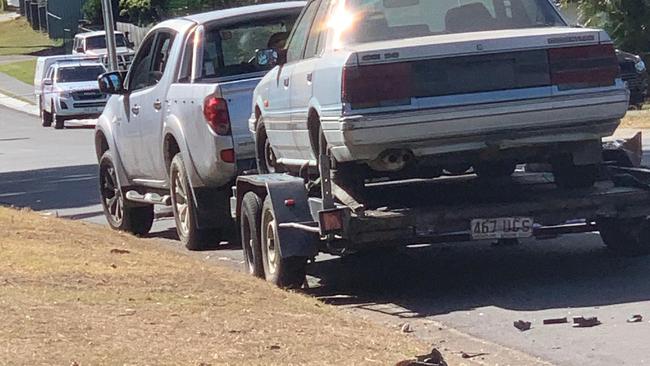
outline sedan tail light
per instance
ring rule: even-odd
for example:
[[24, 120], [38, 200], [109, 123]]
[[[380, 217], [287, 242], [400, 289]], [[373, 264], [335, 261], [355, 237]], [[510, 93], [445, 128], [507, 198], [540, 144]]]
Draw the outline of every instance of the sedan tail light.
[[204, 100], [203, 111], [204, 117], [209, 126], [219, 135], [228, 135], [231, 133], [231, 129], [227, 101], [224, 99], [213, 96], [209, 96]]
[[620, 70], [613, 45], [609, 44], [599, 45], [549, 49], [549, 60], [551, 71], [551, 83], [558, 86], [561, 89], [569, 89], [590, 87], [609, 86], [614, 84], [617, 77], [619, 77]]
[[388, 105], [396, 105], [409, 104], [413, 89], [411, 64], [407, 63], [391, 63], [384, 64], [353, 66], [348, 66], [344, 68], [342, 78], [342, 90], [343, 102], [352, 104], [356, 108], [366, 108], [383, 106]]

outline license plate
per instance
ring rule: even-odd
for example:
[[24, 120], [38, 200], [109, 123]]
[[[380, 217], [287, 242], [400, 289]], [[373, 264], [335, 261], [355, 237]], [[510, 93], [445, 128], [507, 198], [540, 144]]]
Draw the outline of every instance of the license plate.
[[533, 233], [533, 226], [534, 222], [532, 218], [524, 217], [506, 217], [502, 218], [478, 219], [472, 220], [470, 226], [472, 240], [497, 239], [520, 238], [531, 237]]

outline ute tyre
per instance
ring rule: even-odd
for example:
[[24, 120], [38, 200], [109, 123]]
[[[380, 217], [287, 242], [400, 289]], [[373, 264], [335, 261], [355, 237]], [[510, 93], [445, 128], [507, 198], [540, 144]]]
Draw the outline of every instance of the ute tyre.
[[650, 255], [650, 219], [646, 217], [641, 218], [621, 219], [602, 219], [597, 221], [601, 237], [607, 248], [618, 255], [630, 257]]
[[573, 189], [588, 188], [593, 186], [598, 178], [599, 170], [599, 166], [594, 164], [588, 165], [574, 165], [573, 163], [569, 163], [565, 161], [561, 161], [552, 163], [554, 179], [557, 186], [563, 189]]
[[109, 150], [100, 159], [99, 175], [100, 193], [104, 213], [110, 227], [116, 230], [128, 232], [138, 236], [146, 235], [150, 230], [152, 226], [154, 217], [153, 205], [141, 206], [143, 205], [134, 206], [124, 199], [124, 195], [117, 179], [116, 171]]
[[42, 106], [42, 101], [39, 101], [40, 111], [41, 111], [40, 115], [43, 127], [49, 127], [52, 125], [53, 119], [52, 113], [45, 111], [43, 107]]
[[261, 242], [264, 271], [266, 280], [282, 288], [299, 288], [305, 283], [307, 258], [303, 257], [282, 257], [280, 253], [280, 244], [277, 232], [277, 225], [271, 199], [267, 196], [263, 204], [261, 222]]
[[53, 114], [54, 126], [54, 128], [58, 130], [63, 129], [64, 129], [65, 124], [65, 120], [64, 118], [57, 115], [58, 114]]
[[177, 234], [180, 240], [187, 249], [195, 251], [213, 248], [220, 242], [218, 231], [213, 229], [199, 229], [197, 225], [197, 220], [194, 200], [181, 153], [174, 155], [169, 169], [170, 181], [170, 193], [172, 201], [172, 209], [175, 221]]
[[262, 206], [261, 198], [251, 191], [244, 195], [242, 202], [240, 220], [241, 240], [244, 256], [244, 269], [250, 274], [259, 278], [265, 278], [260, 237]]

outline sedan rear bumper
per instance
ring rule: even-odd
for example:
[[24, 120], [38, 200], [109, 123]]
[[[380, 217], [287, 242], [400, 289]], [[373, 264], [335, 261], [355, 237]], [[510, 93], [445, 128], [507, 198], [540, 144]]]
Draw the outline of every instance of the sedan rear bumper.
[[324, 131], [334, 157], [340, 162], [374, 160], [386, 149], [408, 149], [417, 157], [431, 156], [487, 149], [515, 149], [529, 146], [536, 147], [564, 142], [591, 141], [612, 135], [628, 107], [629, 92], [624, 87], [586, 94], [569, 95], [504, 102], [480, 104], [399, 112], [346, 116], [335, 121], [323, 121]]

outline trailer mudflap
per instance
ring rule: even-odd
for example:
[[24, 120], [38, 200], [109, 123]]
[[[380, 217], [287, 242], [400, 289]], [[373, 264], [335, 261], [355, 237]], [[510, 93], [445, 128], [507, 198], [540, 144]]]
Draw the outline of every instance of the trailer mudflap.
[[280, 244], [280, 253], [283, 258], [290, 257], [313, 257], [318, 253], [319, 245], [319, 237], [317, 233], [298, 229], [281, 224], [313, 222], [308, 203], [308, 193], [302, 178], [294, 177], [284, 174], [266, 174], [262, 175], [240, 176], [237, 180], [236, 187], [237, 207], [240, 207], [242, 198], [245, 193], [253, 191], [264, 200], [268, 196], [271, 200], [276, 220], [277, 232]]

